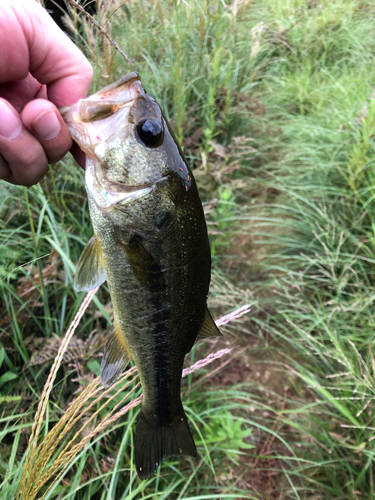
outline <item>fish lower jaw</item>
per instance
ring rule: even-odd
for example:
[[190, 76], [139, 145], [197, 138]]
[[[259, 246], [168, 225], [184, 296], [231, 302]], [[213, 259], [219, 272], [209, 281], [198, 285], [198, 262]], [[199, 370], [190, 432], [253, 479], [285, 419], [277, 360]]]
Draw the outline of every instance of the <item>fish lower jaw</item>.
[[88, 193], [91, 199], [93, 200], [100, 210], [105, 210], [109, 211], [115, 208], [115, 205], [122, 202], [129, 203], [134, 201], [150, 193], [153, 189], [153, 187], [149, 187], [132, 192], [128, 193], [124, 193], [112, 191], [104, 191], [104, 190], [99, 193], [92, 190], [88, 189]]
[[117, 186], [118, 183], [112, 182], [104, 179], [104, 174], [98, 176], [97, 170], [100, 170], [100, 165], [95, 165], [95, 161], [91, 159], [87, 162], [85, 180], [88, 195], [100, 210], [112, 210], [118, 203], [122, 202], [129, 203], [138, 199], [148, 194], [153, 190], [155, 186], [154, 184], [146, 187], [134, 186], [123, 186], [123, 191], [111, 189], [111, 184]]

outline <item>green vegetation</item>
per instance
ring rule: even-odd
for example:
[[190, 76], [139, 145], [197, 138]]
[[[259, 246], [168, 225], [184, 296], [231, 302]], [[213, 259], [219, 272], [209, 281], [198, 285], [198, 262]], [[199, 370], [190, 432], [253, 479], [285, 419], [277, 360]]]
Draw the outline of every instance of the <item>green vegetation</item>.
[[[87, 21], [73, 15], [75, 25], [84, 24], [72, 35], [96, 66], [93, 91], [133, 69], [141, 74], [146, 89], [161, 103], [194, 168], [207, 216], [213, 253], [213, 276], [210, 299], [215, 318], [251, 301], [251, 313], [224, 327], [225, 342], [242, 348], [184, 379], [183, 398], [199, 450], [199, 460], [167, 460], [154, 478], [141, 483], [137, 478], [133, 467], [131, 426], [138, 411], [132, 409], [111, 427], [98, 434], [74, 458], [72, 466], [44, 498], [79, 499], [236, 499], [374, 499], [375, 417], [375, 339], [374, 335], [375, 253], [375, 101], [373, 90], [375, 79], [375, 5], [363, 0], [234, 0], [231, 4], [216, 0], [200, 0], [186, 4], [164, 0], [152, 2], [130, 0], [125, 5], [119, 0], [100, 10], [98, 19], [134, 63], [128, 64]], [[30, 190], [0, 183], [0, 487], [2, 500], [14, 499], [25, 463], [25, 451], [39, 399], [61, 340], [84, 299], [71, 288], [76, 262], [91, 233], [82, 174], [69, 158], [50, 168], [49, 177]], [[105, 329], [112, 315], [107, 288], [102, 287], [83, 317], [58, 371], [41, 430], [41, 439], [54, 428], [76, 398], [97, 376]], [[121, 393], [102, 410], [99, 401], [90, 412], [96, 427], [125, 395]], [[188, 365], [220, 347], [208, 341], [193, 350]], [[73, 429], [79, 431], [88, 416], [83, 416]]]

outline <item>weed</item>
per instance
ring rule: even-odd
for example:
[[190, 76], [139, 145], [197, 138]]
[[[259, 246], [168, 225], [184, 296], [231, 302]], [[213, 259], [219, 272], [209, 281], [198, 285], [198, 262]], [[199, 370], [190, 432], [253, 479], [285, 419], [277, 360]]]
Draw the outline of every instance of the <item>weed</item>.
[[[196, 464], [171, 460], [158, 476], [140, 484], [134, 475], [130, 428], [135, 416], [131, 411], [109, 431], [99, 434], [71, 461], [71, 468], [46, 494], [46, 498], [248, 498], [297, 499], [308, 498], [343, 499], [374, 498], [374, 343], [373, 339], [374, 261], [373, 159], [374, 155], [374, 6], [361, 0], [276, 0], [224, 2], [209, 0], [192, 3], [130, 1], [124, 5], [119, 1], [99, 3], [98, 20], [133, 62], [128, 64], [107, 39], [101, 38], [87, 19], [72, 11], [70, 25], [76, 41], [95, 64], [94, 91], [132, 69], [139, 72], [148, 91], [161, 103], [194, 169], [205, 208], [214, 256], [210, 300], [216, 311], [232, 309], [249, 300], [254, 303], [250, 321], [229, 324], [226, 338], [249, 347], [237, 367], [235, 358], [185, 385], [188, 414], [200, 439], [201, 460]], [[82, 298], [72, 290], [72, 278], [81, 249], [91, 235], [81, 174], [68, 159], [51, 168], [49, 178], [28, 191], [0, 184], [1, 281], [0, 354], [1, 399], [0, 462], [3, 499], [14, 498], [21, 479], [34, 407], [45, 383], [52, 356], [40, 356], [40, 345], [52, 351], [78, 311]], [[75, 332], [83, 353], [74, 357], [66, 356], [57, 374], [41, 429], [42, 436], [54, 430], [78, 392], [86, 390], [97, 375], [98, 363], [94, 353], [102, 334], [112, 314], [107, 291], [103, 286]], [[104, 410], [85, 427], [107, 418]], [[124, 391], [108, 405], [112, 408], [126, 395]], [[205, 356], [212, 347], [209, 343], [202, 347]], [[192, 350], [191, 363], [199, 351]]]

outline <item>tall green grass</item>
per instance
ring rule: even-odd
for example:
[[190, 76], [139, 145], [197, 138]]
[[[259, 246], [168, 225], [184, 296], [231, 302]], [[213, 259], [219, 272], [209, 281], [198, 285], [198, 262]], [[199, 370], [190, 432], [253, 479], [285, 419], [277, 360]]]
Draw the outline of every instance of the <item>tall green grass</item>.
[[[254, 268], [263, 279], [259, 287], [259, 315], [251, 319], [257, 329], [275, 339], [279, 348], [286, 351], [284, 367], [297, 378], [296, 389], [302, 405], [297, 409], [286, 407], [283, 413], [284, 423], [299, 433], [302, 445], [292, 475], [292, 498], [308, 498], [311, 494], [323, 498], [373, 498], [374, 424], [373, 420], [374, 372], [373, 299], [374, 295], [373, 194], [375, 104], [372, 93], [374, 74], [373, 6], [362, 2], [269, 2], [264, 3], [262, 9], [264, 23], [271, 29], [275, 26], [286, 36], [288, 46], [265, 80], [265, 88], [258, 95], [266, 110], [259, 124], [253, 121], [255, 140], [254, 145], [259, 151], [259, 165], [249, 168], [255, 178], [255, 194], [267, 192], [262, 203], [250, 208], [247, 215], [252, 238], [255, 264], [249, 264], [249, 276]], [[266, 30], [263, 43], [268, 43]]]
[[[216, 315], [249, 301], [254, 304], [249, 321], [227, 327], [225, 339], [248, 348], [216, 372], [204, 372], [202, 378], [188, 377], [183, 394], [202, 458], [196, 462], [168, 461], [155, 478], [139, 483], [133, 469], [131, 424], [136, 416], [132, 413], [96, 439], [76, 457], [65, 477], [49, 493], [47, 498], [184, 498], [373, 499], [375, 345], [374, 340], [374, 152], [375, 110], [372, 85], [375, 80], [375, 6], [362, 0], [277, 0], [220, 2], [211, 0], [183, 3], [158, 0], [108, 4], [99, 10], [98, 19], [134, 63], [129, 65], [83, 18], [75, 18], [75, 39], [95, 65], [93, 91], [131, 70], [138, 71], [147, 90], [161, 103], [193, 167], [206, 211], [213, 256], [213, 277], [210, 300]], [[59, 339], [67, 329], [83, 298], [72, 290], [72, 279], [81, 249], [91, 234], [81, 173], [68, 158], [50, 169], [50, 175], [38, 186], [28, 190], [0, 184], [1, 238], [0, 394], [1, 416], [0, 470], [4, 499], [14, 497], [22, 472], [26, 444], [35, 411]], [[103, 287], [76, 332], [80, 350], [65, 359], [57, 376], [43, 426], [45, 433], [56, 424], [76, 394], [89, 384], [100, 367], [93, 349], [100, 349], [111, 311], [107, 290]], [[209, 344], [192, 353], [191, 361], [212, 349]]]

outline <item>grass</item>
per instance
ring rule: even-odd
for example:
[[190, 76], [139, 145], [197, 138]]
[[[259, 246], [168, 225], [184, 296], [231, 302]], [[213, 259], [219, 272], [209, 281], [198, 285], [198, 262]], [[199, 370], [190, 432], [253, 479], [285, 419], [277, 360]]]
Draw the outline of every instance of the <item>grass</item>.
[[[161, 103], [193, 166], [206, 211], [213, 256], [213, 276], [210, 301], [215, 317], [250, 301], [254, 303], [250, 315], [224, 327], [225, 341], [246, 349], [218, 365], [186, 377], [184, 399], [200, 453], [198, 462], [169, 460], [156, 477], [144, 482], [137, 481], [133, 466], [131, 428], [136, 414], [132, 410], [112, 428], [93, 438], [72, 461], [72, 466], [47, 494], [46, 498], [82, 499], [139, 498], [373, 499], [375, 345], [374, 336], [374, 157], [375, 105], [372, 86], [375, 79], [374, 6], [362, 0], [270, 0], [226, 3], [204, 0], [187, 5], [161, 0], [154, 3], [131, 0], [116, 11], [116, 1], [100, 11], [97, 18], [133, 62], [129, 64], [79, 16], [73, 22], [83, 24], [73, 37], [95, 64], [93, 91], [133, 69], [139, 72], [148, 91]], [[38, 402], [56, 352], [83, 299], [72, 287], [76, 261], [91, 232], [82, 174], [68, 158], [53, 167], [44, 182], [28, 190], [1, 184], [0, 261], [1, 296], [0, 345], [0, 487], [4, 500], [15, 496], [25, 462], [26, 447]], [[107, 290], [102, 286], [77, 328], [72, 349], [66, 352], [51, 392], [41, 430], [42, 437], [59, 425], [72, 400], [88, 387], [98, 373], [98, 356], [112, 311]], [[190, 364], [212, 351], [213, 345], [207, 342], [191, 353]], [[93, 425], [99, 425], [108, 413], [98, 405]], [[106, 407], [112, 411], [118, 399]]]
[[[117, 421], [131, 410], [141, 403], [142, 395], [134, 398], [134, 394], [139, 392], [140, 384], [136, 376], [136, 367], [129, 368], [112, 387], [105, 390], [101, 385], [99, 375], [95, 378], [79, 394], [53, 428], [48, 431], [43, 439], [40, 439], [40, 433], [47, 411], [50, 396], [56, 376], [70, 341], [84, 313], [98, 290], [94, 289], [87, 294], [60, 346], [43, 391], [34, 420], [28, 445], [21, 479], [17, 491], [16, 498], [48, 498], [55, 488], [58, 482], [80, 454], [98, 435], [102, 435], [108, 427], [112, 430]], [[214, 443], [233, 453], [232, 449], [253, 447], [242, 441], [251, 434], [251, 430], [242, 430], [243, 422], [239, 419], [235, 421], [228, 413], [226, 426], [219, 423], [218, 428], [219, 432], [213, 439]], [[181, 376], [188, 375], [217, 359], [230, 353], [232, 349], [224, 349], [206, 357], [185, 370]], [[218, 321], [223, 324], [240, 317], [248, 311], [248, 307], [244, 307]], [[208, 429], [212, 431], [216, 419], [210, 418]], [[203, 442], [206, 449], [209, 438]], [[200, 412], [199, 420], [204, 412]]]

